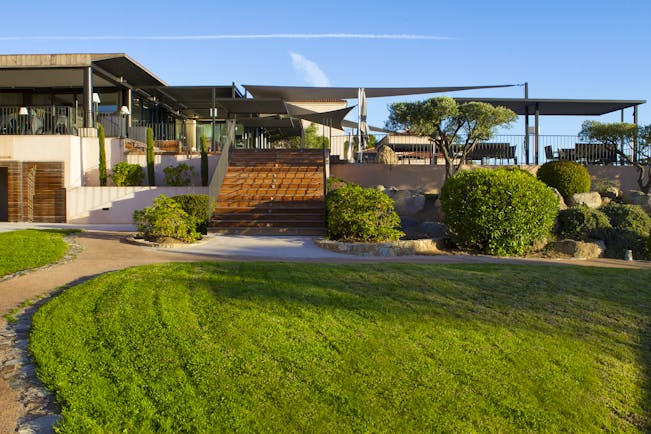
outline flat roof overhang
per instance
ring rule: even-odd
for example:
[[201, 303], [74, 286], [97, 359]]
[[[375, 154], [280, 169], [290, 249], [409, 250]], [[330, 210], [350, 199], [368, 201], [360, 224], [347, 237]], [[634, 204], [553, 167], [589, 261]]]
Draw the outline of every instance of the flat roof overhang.
[[72, 54], [32, 55], [0, 55], [0, 82], [3, 88], [25, 89], [44, 88], [81, 88], [83, 84], [83, 70], [88, 67], [94, 67], [93, 87], [114, 87], [119, 83], [138, 88], [157, 86], [166, 86], [166, 83], [124, 53], [115, 54]]
[[475, 102], [483, 102], [488, 103], [494, 106], [502, 106], [510, 109], [519, 115], [533, 115], [538, 111], [539, 115], [578, 116], [598, 116], [637, 106], [646, 103], [646, 100], [590, 100], [568, 99], [496, 98], [454, 98], [458, 103]]

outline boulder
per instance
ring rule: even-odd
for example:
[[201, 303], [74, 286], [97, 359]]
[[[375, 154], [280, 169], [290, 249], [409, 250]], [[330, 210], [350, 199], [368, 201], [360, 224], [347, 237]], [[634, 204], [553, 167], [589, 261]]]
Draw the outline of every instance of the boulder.
[[383, 191], [393, 199], [396, 212], [397, 212], [400, 217], [413, 216], [422, 210], [425, 204], [425, 197], [421, 192], [413, 190], [394, 190], [391, 189]]
[[588, 192], [586, 193], [576, 193], [572, 195], [568, 198], [568, 205], [573, 206], [578, 206], [582, 205], [586, 206], [590, 208], [598, 208], [602, 206], [602, 202], [601, 195], [597, 192]]
[[420, 222], [427, 222], [429, 221], [438, 222], [442, 221], [442, 214], [439, 201], [437, 197], [425, 194], [425, 203], [423, 207], [414, 217]]
[[380, 191], [385, 191], [386, 188], [382, 185], [376, 185], [375, 188], [375, 190]]
[[445, 214], [442, 208], [442, 204], [439, 198], [435, 202], [433, 208], [434, 206], [433, 216], [432, 220], [436, 221], [443, 222], [445, 218]]
[[439, 222], [431, 221], [425, 221], [418, 226], [418, 230], [423, 237], [435, 239], [445, 239], [448, 235], [448, 229], [447, 225]]
[[621, 196], [621, 192], [617, 187], [613, 186], [609, 186], [602, 190], [600, 193], [603, 198], [608, 198], [612, 200], [614, 200], [620, 197]]
[[381, 146], [378, 152], [377, 161], [381, 164], [398, 164], [398, 158], [395, 153], [390, 147], [386, 146]]
[[552, 190], [558, 199], [559, 201], [558, 209], [560, 210], [564, 210], [568, 208], [563, 197], [557, 189], [552, 187]]
[[651, 215], [651, 194], [646, 194], [640, 191], [633, 190], [629, 190], [622, 193], [622, 202], [626, 204], [639, 205], [644, 209], [647, 214]]
[[560, 253], [566, 254], [574, 258], [580, 258], [585, 259], [601, 257], [606, 249], [605, 243], [601, 241], [586, 242], [573, 240], [560, 240], [553, 242], [554, 250]]

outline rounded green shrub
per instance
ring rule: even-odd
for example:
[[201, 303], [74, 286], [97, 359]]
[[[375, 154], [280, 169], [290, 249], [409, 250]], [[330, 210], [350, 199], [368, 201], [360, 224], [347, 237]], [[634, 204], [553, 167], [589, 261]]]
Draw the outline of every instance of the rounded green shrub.
[[141, 185], [144, 179], [144, 169], [138, 164], [132, 164], [125, 162], [121, 162], [113, 166], [111, 178], [113, 182], [116, 186], [137, 186]]
[[176, 201], [164, 195], [160, 195], [159, 197], [154, 199], [152, 206], [134, 212], [133, 218], [139, 232], [146, 240], [156, 241], [167, 238], [171, 238], [186, 242], [191, 242], [201, 237], [196, 231], [194, 218], [184, 211], [181, 205]]
[[173, 165], [163, 168], [164, 176], [164, 181], [167, 185], [172, 186], [190, 186], [194, 172], [194, 167], [190, 166], [185, 163], [180, 163], [177, 165]]
[[405, 234], [400, 230], [400, 219], [394, 209], [394, 204], [392, 199], [382, 192], [370, 188], [366, 188], [353, 184], [348, 184], [329, 193], [326, 201], [327, 213], [328, 239], [351, 241], [382, 241], [398, 239]]
[[558, 200], [553, 191], [528, 172], [518, 169], [504, 169], [482, 169], [463, 171], [448, 179], [442, 188], [440, 198], [445, 217], [445, 221], [455, 241], [461, 245], [497, 255], [521, 255], [534, 243], [545, 239], [551, 232], [557, 212]]
[[559, 211], [556, 221], [555, 234], [562, 239], [570, 239], [582, 241], [587, 241], [591, 239], [605, 240], [611, 228], [608, 216], [598, 209], [594, 209], [584, 206], [578, 206]]
[[572, 161], [551, 161], [542, 165], [538, 170], [537, 175], [538, 179], [542, 181], [549, 186], [557, 189], [565, 199], [569, 198], [572, 194], [588, 192], [590, 189], [590, 175], [586, 168], [580, 164]]
[[624, 250], [632, 250], [634, 258], [639, 259], [649, 258], [651, 251], [647, 247], [647, 239], [651, 230], [651, 219], [641, 207], [637, 205], [626, 205], [613, 202], [601, 209], [608, 216], [612, 229], [609, 231], [605, 241], [607, 247], [606, 256], [620, 259], [624, 257]]
[[208, 195], [198, 194], [186, 194], [173, 197], [172, 199], [181, 205], [182, 209], [195, 220], [195, 227], [198, 232], [205, 235], [210, 222], [215, 205], [214, 199]]

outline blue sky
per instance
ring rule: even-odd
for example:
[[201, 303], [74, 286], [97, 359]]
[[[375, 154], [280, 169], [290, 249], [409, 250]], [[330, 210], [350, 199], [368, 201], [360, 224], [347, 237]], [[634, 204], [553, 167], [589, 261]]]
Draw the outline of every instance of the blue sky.
[[[185, 2], [161, 1], [34, 1], [3, 3], [3, 24], [0, 28], [0, 53], [125, 52], [171, 85], [247, 84], [361, 86], [435, 86], [529, 83], [529, 96], [542, 98], [629, 99], [651, 100], [651, 59], [649, 55], [651, 0], [479, 1], [396, 0], [307, 2], [303, 1]], [[583, 119], [546, 117], [541, 120], [541, 134], [577, 134]], [[386, 121], [388, 103], [406, 98], [394, 98], [369, 101], [369, 123], [381, 126]], [[521, 86], [511, 89], [454, 93], [458, 96], [520, 97], [523, 93]], [[646, 104], [640, 107], [640, 124], [651, 124], [651, 111]], [[619, 121], [619, 113], [598, 120]], [[510, 132], [520, 134], [522, 129], [517, 125]], [[625, 119], [632, 122], [632, 111], [628, 110]], [[344, 34], [369, 35], [365, 37], [351, 37]], [[324, 34], [337, 36], [305, 37]]]

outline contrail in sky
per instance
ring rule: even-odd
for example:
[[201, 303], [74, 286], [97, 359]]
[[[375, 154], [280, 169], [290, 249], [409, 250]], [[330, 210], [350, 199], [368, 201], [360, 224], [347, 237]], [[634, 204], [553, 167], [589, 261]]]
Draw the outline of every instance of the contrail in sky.
[[452, 37], [417, 34], [374, 34], [352, 33], [332, 33], [310, 34], [227, 34], [205, 35], [118, 35], [88, 36], [61, 35], [25, 36], [0, 36], [0, 41], [43, 40], [201, 40], [270, 39], [368, 39], [391, 40], [452, 40]]

